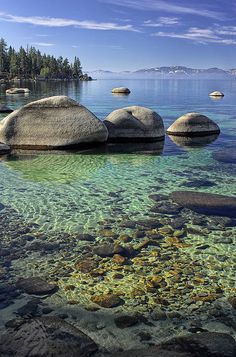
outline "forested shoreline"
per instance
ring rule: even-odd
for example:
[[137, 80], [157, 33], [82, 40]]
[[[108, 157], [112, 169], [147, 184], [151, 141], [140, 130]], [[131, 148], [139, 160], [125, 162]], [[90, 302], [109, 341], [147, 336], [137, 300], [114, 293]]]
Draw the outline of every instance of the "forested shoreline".
[[8, 47], [7, 43], [2, 37], [0, 40], [0, 79], [5, 80], [19, 79], [46, 80], [60, 79], [61, 80], [91, 80], [91, 78], [82, 72], [82, 66], [79, 57], [75, 57], [73, 63], [70, 63], [68, 59], [61, 56], [57, 58], [53, 56], [41, 52], [33, 46], [29, 46], [25, 49], [21, 46], [18, 51], [11, 46]]

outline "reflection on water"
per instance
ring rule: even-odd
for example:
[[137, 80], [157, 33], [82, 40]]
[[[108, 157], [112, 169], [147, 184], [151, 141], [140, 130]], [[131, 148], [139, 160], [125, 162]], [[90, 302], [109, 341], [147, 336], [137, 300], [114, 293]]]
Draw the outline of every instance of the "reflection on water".
[[[220, 217], [201, 215], [188, 209], [179, 208], [170, 200], [170, 194], [177, 190], [189, 190], [235, 196], [236, 192], [235, 158], [230, 152], [236, 137], [235, 104], [233, 99], [236, 92], [235, 83], [220, 81], [132, 81], [121, 83], [131, 89], [129, 97], [114, 97], [110, 92], [111, 88], [120, 84], [115, 81], [96, 81], [88, 83], [30, 83], [31, 92], [28, 98], [5, 97], [5, 92], [1, 89], [1, 102], [16, 108], [29, 101], [50, 95], [65, 94], [79, 101], [102, 118], [116, 108], [136, 104], [149, 107], [160, 113], [167, 128], [179, 115], [192, 111], [197, 111], [213, 118], [221, 128], [221, 135], [201, 138], [166, 137], [166, 142], [105, 145], [83, 151], [60, 152], [14, 151], [0, 160], [1, 188], [0, 211], [1, 234], [0, 249], [0, 294], [3, 284], [11, 284], [8, 292], [1, 295], [0, 310], [0, 328], [4, 328], [4, 323], [19, 315], [25, 319], [29, 317], [29, 307], [21, 309], [33, 297], [26, 294], [17, 296], [12, 286], [21, 277], [39, 276], [58, 285], [59, 290], [51, 296], [44, 296], [36, 313], [44, 314], [53, 309], [48, 315], [67, 314], [67, 319], [110, 351], [120, 348], [146, 347], [146, 343], [138, 337], [144, 328], [143, 322], [124, 331], [114, 325], [114, 317], [121, 314], [140, 313], [153, 343], [172, 336], [199, 329], [232, 333], [233, 320], [228, 299], [235, 295], [235, 256], [236, 222], [226, 217]], [[209, 100], [208, 93], [217, 87], [225, 93], [224, 101], [216, 102]], [[116, 307], [104, 308], [96, 303], [105, 298], [105, 304], [121, 304]], [[31, 304], [30, 315], [34, 312]]]
[[215, 134], [213, 135], [208, 135], [197, 137], [198, 136], [190, 137], [179, 136], [169, 135], [169, 137], [177, 146], [184, 147], [192, 148], [197, 147], [203, 147], [208, 145], [211, 143], [212, 143], [218, 138], [219, 134]]

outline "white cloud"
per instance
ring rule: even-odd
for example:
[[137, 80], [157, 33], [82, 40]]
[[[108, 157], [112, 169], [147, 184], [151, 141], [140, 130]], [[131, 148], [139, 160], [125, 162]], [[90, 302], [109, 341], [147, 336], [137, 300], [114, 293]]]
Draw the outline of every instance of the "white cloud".
[[32, 42], [31, 44], [36, 46], [49, 47], [53, 46], [56, 44], [50, 43], [36, 42]]
[[203, 8], [199, 8], [187, 6], [172, 4], [168, 1], [158, 0], [118, 0], [120, 1], [114, 0], [99, 0], [102, 2], [135, 9], [139, 10], [156, 11], [164, 11], [172, 13], [188, 14], [195, 15], [212, 18], [220, 20], [224, 19], [221, 13]]
[[160, 31], [152, 34], [152, 36], [161, 37], [165, 37], [190, 40], [194, 42], [205, 44], [210, 43], [216, 43], [228, 45], [234, 45], [236, 44], [236, 40], [232, 39], [226, 38], [219, 36], [216, 29], [208, 28], [202, 29], [204, 28], [190, 27], [186, 32], [182, 33], [170, 32], [166, 32]]
[[97, 22], [90, 20], [83, 21], [71, 19], [62, 18], [44, 17], [33, 16], [29, 17], [21, 16], [17, 16], [9, 14], [4, 13], [0, 13], [0, 21], [5, 21], [9, 22], [29, 24], [41, 26], [52, 27], [67, 27], [72, 26], [84, 29], [95, 30], [102, 30], [106, 31], [111, 30], [127, 31], [136, 32], [140, 32], [139, 30], [134, 28], [131, 24], [123, 25], [111, 22]]
[[151, 21], [153, 20], [148, 20], [144, 21], [144, 22], [143, 26], [150, 27], [160, 27], [167, 26], [176, 25], [180, 24], [180, 22], [179, 18], [175, 17], [161, 17], [155, 22]]

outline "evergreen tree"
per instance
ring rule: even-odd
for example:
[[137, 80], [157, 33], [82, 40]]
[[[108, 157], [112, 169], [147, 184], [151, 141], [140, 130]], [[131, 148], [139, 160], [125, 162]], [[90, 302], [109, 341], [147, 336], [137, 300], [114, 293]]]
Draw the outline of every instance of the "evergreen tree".
[[74, 62], [70, 63], [68, 59], [61, 56], [58, 58], [48, 55], [42, 53], [34, 47], [28, 47], [25, 49], [21, 46], [18, 52], [11, 46], [7, 50], [7, 43], [2, 37], [0, 40], [0, 76], [7, 75], [11, 78], [18, 76], [21, 78], [29, 79], [30, 78], [34, 79], [40, 76], [44, 77], [46, 79], [80, 79], [83, 74], [80, 59], [75, 56]]

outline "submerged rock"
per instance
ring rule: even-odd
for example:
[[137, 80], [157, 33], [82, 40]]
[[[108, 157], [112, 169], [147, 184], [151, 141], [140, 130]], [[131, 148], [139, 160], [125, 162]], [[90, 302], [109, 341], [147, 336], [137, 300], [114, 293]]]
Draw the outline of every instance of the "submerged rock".
[[68, 97], [64, 96], [52, 96], [54, 97], [45, 98], [28, 104], [8, 115], [0, 124], [0, 141], [1, 141], [13, 147], [24, 148], [38, 148], [45, 149], [62, 147], [66, 147], [105, 142], [108, 135], [105, 125], [93, 114], [86, 108]]
[[0, 355], [6, 357], [14, 356], [19, 357], [28, 357], [32, 356], [43, 357], [62, 357], [66, 356], [75, 357], [86, 357], [91, 355], [96, 352], [98, 348], [94, 341], [78, 329], [61, 319], [56, 317], [41, 317], [39, 318], [26, 320], [18, 326], [14, 328], [8, 328], [6, 332], [0, 337]]
[[194, 334], [187, 336], [182, 336], [171, 339], [170, 340], [156, 346], [144, 349], [136, 350], [131, 350], [113, 354], [114, 357], [200, 357], [234, 357], [236, 352], [236, 344], [234, 339], [229, 335], [224, 333], [210, 332], [204, 332], [200, 333]]
[[137, 316], [133, 315], [123, 315], [121, 316], [115, 317], [114, 321], [115, 321], [116, 326], [122, 329], [125, 328], [127, 328], [135, 325], [139, 322], [139, 318]]
[[233, 197], [216, 194], [206, 193], [202, 192], [186, 191], [176, 191], [171, 194], [171, 199], [176, 203], [181, 206], [192, 210], [198, 213], [207, 215], [222, 216], [233, 218], [236, 218], [236, 197]]
[[207, 135], [218, 134], [220, 133], [220, 129], [216, 123], [206, 116], [199, 113], [191, 112], [193, 113], [188, 113], [182, 116], [175, 121], [167, 130], [167, 134], [171, 135], [182, 136], [202, 136]]
[[105, 118], [104, 123], [108, 130], [109, 135], [108, 140], [112, 142], [127, 141], [150, 141], [163, 140], [165, 135], [164, 131], [164, 127], [162, 119], [157, 113], [147, 108], [142, 107], [138, 106], [133, 106], [120, 109], [116, 110], [111, 113]]
[[113, 308], [122, 305], [124, 302], [125, 301], [118, 296], [113, 294], [105, 294], [103, 295], [98, 295], [92, 296], [91, 301], [104, 308]]
[[190, 136], [192, 137], [187, 136], [183, 137], [185, 136], [170, 135], [170, 138], [173, 143], [180, 147], [188, 149], [189, 148], [195, 148], [204, 147], [215, 141], [218, 138], [219, 134], [220, 133], [217, 134], [201, 136]]
[[0, 105], [0, 113], [10, 113], [14, 111], [8, 107], [4, 105]]
[[216, 152], [213, 153], [213, 157], [216, 161], [225, 163], [230, 164], [236, 164], [236, 147], [231, 147], [233, 148], [225, 148]]
[[50, 284], [46, 282], [46, 281], [39, 277], [34, 277], [30, 278], [21, 279], [16, 283], [16, 287], [21, 290], [28, 294], [39, 295], [45, 295], [54, 293], [57, 289], [57, 286], [54, 284]]

